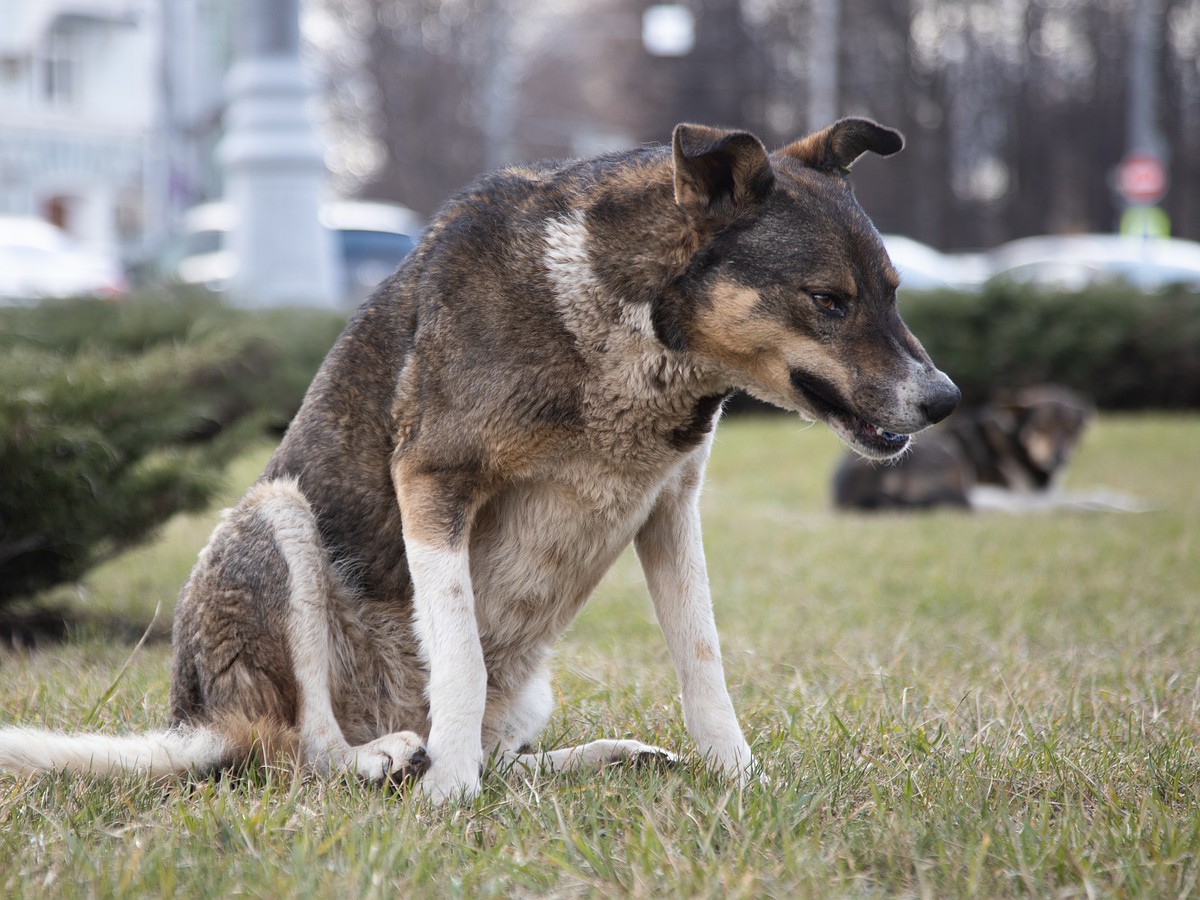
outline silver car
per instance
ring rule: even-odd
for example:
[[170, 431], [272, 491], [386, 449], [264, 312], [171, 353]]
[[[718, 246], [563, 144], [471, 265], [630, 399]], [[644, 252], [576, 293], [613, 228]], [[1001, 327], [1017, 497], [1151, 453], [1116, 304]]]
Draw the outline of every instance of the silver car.
[[10, 303], [62, 297], [88, 296], [109, 299], [119, 299], [127, 292], [128, 286], [124, 271], [116, 256], [98, 249], [84, 247], [50, 222], [31, 216], [0, 216], [0, 301]]

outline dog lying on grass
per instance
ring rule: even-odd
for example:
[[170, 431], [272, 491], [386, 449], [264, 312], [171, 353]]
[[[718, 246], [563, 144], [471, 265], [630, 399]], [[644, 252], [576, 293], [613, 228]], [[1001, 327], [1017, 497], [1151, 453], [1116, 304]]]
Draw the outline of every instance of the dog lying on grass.
[[1146, 509], [1138, 499], [1105, 489], [1066, 492], [1060, 488], [1063, 475], [1096, 412], [1091, 401], [1063, 386], [1049, 384], [1027, 387], [973, 409], [962, 409], [939, 427], [923, 435], [903, 456], [881, 465], [848, 453], [842, 460], [833, 478], [834, 503], [838, 508], [859, 510], [926, 509], [941, 506], [1012, 512], [1031, 512], [1062, 508], [1127, 511]]
[[706, 764], [742, 783], [756, 767], [727, 692], [702, 550], [697, 498], [721, 404], [735, 388], [829, 425], [858, 453], [884, 460], [904, 451], [912, 434], [950, 415], [960, 395], [903, 325], [895, 308], [897, 277], [878, 235], [853, 197], [847, 169], [865, 151], [889, 156], [902, 148], [901, 135], [866, 119], [845, 119], [772, 154], [752, 134], [681, 124], [669, 148], [643, 148], [590, 160], [511, 167], [480, 180], [448, 202], [401, 269], [359, 309], [330, 353], [265, 473], [217, 527], [180, 596], [175, 620], [170, 729], [143, 736], [64, 735], [17, 729], [0, 732], [0, 769], [201, 772], [237, 764], [265, 747], [289, 747], [306, 766], [382, 781], [419, 777], [419, 792], [434, 801], [475, 796], [488, 757], [554, 770], [667, 753], [634, 740], [604, 740], [543, 753], [529, 750], [551, 713], [548, 651], [625, 546], [634, 542], [680, 683], [685, 723]]

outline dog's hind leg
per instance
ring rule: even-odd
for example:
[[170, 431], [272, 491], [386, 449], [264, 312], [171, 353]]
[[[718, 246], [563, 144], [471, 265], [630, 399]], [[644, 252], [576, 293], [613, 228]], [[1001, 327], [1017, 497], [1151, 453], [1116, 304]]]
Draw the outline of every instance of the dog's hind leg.
[[492, 753], [512, 752], [533, 744], [546, 725], [552, 712], [554, 703], [549, 671], [543, 661], [535, 669], [519, 690], [498, 696], [489, 693], [482, 728], [483, 748]]
[[568, 772], [584, 769], [594, 769], [613, 764], [628, 763], [635, 765], [652, 764], [675, 765], [681, 760], [677, 755], [665, 749], [634, 740], [610, 739], [600, 739], [576, 746], [547, 751], [521, 753], [516, 751], [504, 751], [498, 756], [503, 764], [548, 773]]
[[553, 703], [549, 674], [544, 667], [540, 667], [516, 696], [506, 703], [489, 704], [483, 730], [485, 745], [494, 748], [497, 760], [503, 767], [517, 766], [531, 771], [560, 772], [589, 768], [628, 761], [636, 764], [648, 762], [675, 763], [678, 758], [668, 751], [633, 740], [598, 740], [572, 747], [536, 752], [522, 752], [541, 732], [549, 718]]
[[346, 771], [370, 781], [403, 780], [418, 776], [428, 765], [422, 738], [409, 730], [390, 734], [354, 747], [346, 741], [333, 709], [331, 677], [334, 670], [333, 604], [341, 588], [320, 539], [315, 517], [300, 491], [290, 482], [274, 482], [269, 496], [260, 501], [259, 510], [269, 520], [277, 547], [286, 562], [289, 579], [286, 638], [297, 685], [297, 724], [302, 762], [321, 771]]

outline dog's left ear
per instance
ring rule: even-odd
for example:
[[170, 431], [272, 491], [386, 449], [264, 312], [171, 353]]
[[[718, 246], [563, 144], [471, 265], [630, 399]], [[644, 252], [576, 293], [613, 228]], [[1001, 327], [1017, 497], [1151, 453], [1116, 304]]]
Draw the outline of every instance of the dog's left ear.
[[693, 220], [728, 224], [741, 211], [765, 197], [773, 184], [774, 176], [765, 147], [758, 138], [747, 132], [723, 130], [699, 125], [681, 124], [676, 127], [673, 134], [674, 189], [676, 202]]
[[870, 151], [883, 156], [890, 156], [900, 151], [904, 145], [904, 138], [899, 132], [870, 120], [861, 118], [843, 118], [830, 126], [795, 142], [779, 151], [781, 155], [792, 157], [811, 167], [830, 172], [838, 171], [846, 173], [851, 165], [865, 152]]

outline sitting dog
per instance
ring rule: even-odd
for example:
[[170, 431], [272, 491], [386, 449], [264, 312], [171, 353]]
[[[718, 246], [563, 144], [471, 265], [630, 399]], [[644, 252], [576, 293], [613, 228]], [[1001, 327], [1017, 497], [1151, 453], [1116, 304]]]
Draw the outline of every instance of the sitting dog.
[[1111, 492], [1065, 493], [1059, 489], [1061, 476], [1096, 412], [1089, 400], [1062, 386], [1044, 385], [1021, 389], [1005, 399], [973, 409], [960, 411], [939, 427], [921, 436], [902, 457], [878, 466], [856, 455], [844, 457], [832, 480], [835, 507], [864, 510], [932, 508], [938, 506], [1023, 511], [1061, 507], [1134, 510], [1141, 507], [1137, 500]]
[[418, 790], [433, 802], [476, 795], [487, 758], [555, 770], [665, 752], [636, 741], [599, 740], [576, 748], [529, 752], [552, 711], [548, 652], [625, 546], [634, 542], [681, 686], [684, 721], [706, 764], [742, 783], [757, 769], [726, 689], [702, 549], [697, 497], [723, 399], [736, 388], [828, 425], [859, 453], [884, 460], [904, 451], [912, 434], [950, 415], [960, 395], [901, 322], [894, 299], [898, 280], [878, 234], [852, 195], [847, 168], [867, 150], [887, 156], [902, 149], [901, 135], [865, 119], [845, 119], [771, 154], [749, 133], [681, 124], [669, 148], [643, 148], [590, 160], [513, 167], [484, 178], [448, 202], [403, 266], [359, 309], [329, 354], [265, 473], [216, 529], [181, 593], [175, 619], [170, 729], [145, 736], [62, 735], [17, 729], [0, 732], [0, 769], [140, 770], [155, 774], [218, 769], [281, 744], [309, 766], [375, 781], [419, 777]]

